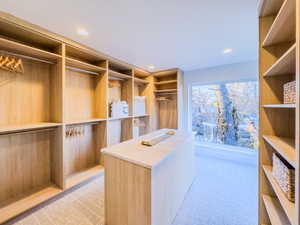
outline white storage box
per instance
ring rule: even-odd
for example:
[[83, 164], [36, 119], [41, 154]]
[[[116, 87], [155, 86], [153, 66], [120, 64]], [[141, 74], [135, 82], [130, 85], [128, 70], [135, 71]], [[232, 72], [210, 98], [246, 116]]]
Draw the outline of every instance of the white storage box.
[[145, 115], [146, 113], [146, 97], [144, 96], [135, 96], [134, 99], [134, 115]]
[[111, 111], [110, 110], [110, 115], [112, 118], [127, 117], [128, 115], [128, 103], [127, 105], [126, 101], [118, 101], [111, 103], [110, 107]]

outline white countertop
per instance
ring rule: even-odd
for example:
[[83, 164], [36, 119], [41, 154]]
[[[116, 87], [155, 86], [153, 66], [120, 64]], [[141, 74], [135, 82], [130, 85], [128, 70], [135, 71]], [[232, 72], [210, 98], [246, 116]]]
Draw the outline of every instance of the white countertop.
[[188, 143], [193, 144], [193, 136], [191, 133], [184, 131], [172, 130], [175, 131], [175, 135], [174, 135], [151, 147], [145, 146], [141, 144], [142, 140], [151, 138], [161, 134], [163, 134], [172, 129], [163, 129], [148, 134], [135, 139], [120, 143], [109, 147], [102, 150], [103, 154], [108, 154], [112, 156], [147, 168], [153, 168], [169, 157], [175, 150], [184, 150], [184, 145]]

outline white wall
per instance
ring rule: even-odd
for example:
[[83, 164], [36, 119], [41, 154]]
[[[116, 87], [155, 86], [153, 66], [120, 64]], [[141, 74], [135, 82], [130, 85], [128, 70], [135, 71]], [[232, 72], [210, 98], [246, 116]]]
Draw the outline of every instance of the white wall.
[[248, 80], [258, 80], [258, 65], [257, 61], [251, 61], [247, 62], [240, 63], [221, 66], [211, 68], [189, 71], [185, 72], [183, 80], [184, 82], [184, 88], [183, 92], [184, 98], [184, 129], [190, 129], [191, 123], [189, 120], [189, 92], [192, 85], [199, 84], [210, 84], [227, 81]]

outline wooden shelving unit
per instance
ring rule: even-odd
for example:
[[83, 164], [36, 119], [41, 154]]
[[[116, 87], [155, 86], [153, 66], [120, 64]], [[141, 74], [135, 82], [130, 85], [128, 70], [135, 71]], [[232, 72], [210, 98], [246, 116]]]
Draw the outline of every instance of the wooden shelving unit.
[[155, 90], [155, 93], [168, 93], [177, 92], [177, 89], [165, 89], [161, 90]]
[[149, 117], [151, 115], [147, 114], [143, 114], [145, 115], [134, 115], [135, 118], [144, 117]]
[[63, 125], [59, 123], [50, 123], [40, 122], [42, 123], [24, 124], [20, 125], [16, 125], [0, 126], [0, 134], [5, 134], [21, 132], [36, 130], [42, 129], [51, 128], [57, 127]]
[[[0, 224], [60, 194], [73, 187], [103, 174], [104, 170], [101, 149], [113, 144], [133, 139], [134, 125], [137, 119], [142, 125], [137, 136], [143, 135], [160, 128], [181, 128], [182, 94], [182, 73], [179, 69], [175, 69], [151, 73], [111, 57], [65, 38], [23, 21], [0, 12], [0, 54], [10, 54], [23, 60], [25, 74], [16, 74], [0, 69], [0, 165], [4, 167], [0, 175], [1, 184], [0, 193]], [[123, 100], [129, 104], [129, 115], [121, 118], [110, 118], [109, 103], [113, 100]], [[144, 96], [146, 101], [146, 112], [142, 115], [135, 115], [134, 110], [134, 96]], [[169, 102], [156, 102], [157, 92], [163, 91], [173, 89]]]
[[132, 76], [118, 72], [117, 71], [109, 70], [109, 78], [123, 79], [127, 80], [128, 79], [132, 79]]
[[276, 197], [277, 197], [279, 202], [282, 207], [284, 213], [285, 213], [291, 224], [293, 224], [295, 211], [295, 204], [288, 200], [287, 198], [282, 191], [280, 187], [277, 183], [273, 177], [272, 172], [272, 167], [270, 166], [263, 166], [263, 168], [265, 175], [267, 178], [275, 193]]
[[129, 119], [133, 117], [131, 116], [127, 116], [123, 117], [111, 117], [107, 120], [111, 121], [118, 120]]
[[106, 72], [106, 69], [99, 66], [97, 66], [84, 62], [72, 58], [66, 57], [66, 65], [70, 67], [77, 68], [81, 70], [90, 71], [90, 72], [99, 73]]
[[289, 0], [285, 0], [282, 5], [271, 27], [262, 44], [263, 46], [264, 47], [279, 44], [279, 43], [290, 42], [295, 41], [296, 25], [296, 1], [294, 0], [293, 1]]
[[144, 80], [140, 78], [135, 77], [134, 80], [134, 82], [138, 85], [145, 85], [149, 84], [149, 81], [145, 80]]
[[47, 60], [52, 62], [56, 62], [61, 56], [57, 54], [39, 49], [34, 47], [29, 46], [13, 41], [6, 39], [0, 37], [0, 46], [2, 51], [7, 51], [11, 53], [18, 54], [24, 54], [25, 56], [34, 57], [38, 58], [42, 60]]
[[264, 140], [269, 144], [271, 145], [273, 149], [277, 151], [281, 156], [293, 166], [295, 167], [296, 163], [295, 152], [295, 139], [289, 138], [280, 137], [272, 136], [263, 136]]
[[295, 74], [296, 66], [296, 44], [294, 44], [290, 49], [273, 64], [264, 74], [264, 76], [269, 76], [284, 75], [289, 74], [287, 75], [294, 74]]
[[100, 165], [99, 165], [77, 172], [66, 177], [66, 188], [71, 188], [88, 180], [101, 175], [104, 173], [104, 167]]
[[24, 194], [21, 197], [9, 200], [10, 204], [5, 204], [2, 208], [0, 204], [1, 209], [0, 210], [1, 217], [0, 218], [0, 222], [1, 224], [6, 221], [14, 217], [19, 214], [21, 214], [25, 211], [29, 210], [33, 208], [39, 204], [44, 202], [56, 196], [62, 192], [62, 190], [56, 186], [54, 185], [49, 185], [49, 186], [38, 188], [34, 190]]
[[175, 69], [172, 69], [164, 71], [160, 71], [153, 74], [154, 80], [154, 91], [156, 98], [160, 98], [162, 96], [167, 100], [160, 101], [156, 101], [158, 105], [159, 111], [158, 122], [159, 120], [159, 128], [172, 127], [170, 128], [178, 127], [182, 127], [182, 124], [178, 123], [182, 121], [182, 117], [178, 110], [182, 105], [182, 76], [181, 72]]
[[265, 195], [261, 196], [263, 197], [264, 204], [268, 213], [271, 223], [272, 224], [285, 225], [289, 225], [290, 223], [287, 217], [283, 212], [281, 205], [278, 203], [277, 199], [275, 199], [272, 197]]
[[165, 80], [167, 81], [163, 81], [155, 82], [155, 85], [171, 84], [177, 83], [177, 80]]
[[267, 108], [275, 108], [273, 109], [277, 108], [279, 109], [282, 108], [292, 108], [290, 109], [296, 108], [296, 105], [294, 104], [267, 104], [262, 107]]
[[64, 123], [67, 125], [73, 125], [82, 124], [86, 124], [97, 123], [102, 121], [106, 121], [106, 118], [103, 119], [99, 118], [92, 118], [90, 119], [83, 119], [79, 120], [67, 121]]
[[[300, 113], [299, 92], [299, 79], [300, 71], [299, 36], [300, 16], [295, 12], [299, 11], [300, 5], [299, 1], [293, 0], [261, 0], [259, 7], [259, 51], [260, 95], [260, 124], [259, 175], [259, 219], [258, 224], [287, 225], [300, 225], [299, 190], [299, 169], [300, 131], [299, 118]], [[279, 155], [295, 170], [295, 190], [296, 194], [295, 203], [289, 200], [286, 196], [273, 176], [272, 171], [272, 156], [275, 152]], [[295, 104], [283, 104], [283, 85], [296, 79], [296, 100]]]

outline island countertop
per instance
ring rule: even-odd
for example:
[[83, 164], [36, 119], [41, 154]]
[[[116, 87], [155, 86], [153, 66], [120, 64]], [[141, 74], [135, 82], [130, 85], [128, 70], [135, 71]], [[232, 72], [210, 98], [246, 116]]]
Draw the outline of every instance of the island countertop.
[[[183, 150], [182, 145], [188, 141], [193, 141], [193, 136], [190, 132], [168, 129], [161, 129], [135, 139], [120, 143], [120, 144], [113, 145], [102, 150], [103, 153], [107, 154], [120, 159], [125, 160], [138, 165], [148, 168], [153, 168], [158, 165], [170, 156], [171, 154], [177, 150]], [[155, 145], [150, 147], [141, 144], [142, 140], [149, 139], [165, 133], [170, 130], [174, 131], [175, 134]], [[181, 146], [181, 148], [178, 147]]]

